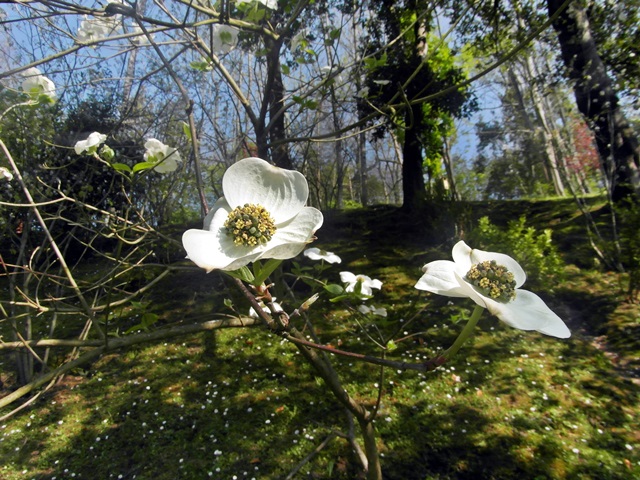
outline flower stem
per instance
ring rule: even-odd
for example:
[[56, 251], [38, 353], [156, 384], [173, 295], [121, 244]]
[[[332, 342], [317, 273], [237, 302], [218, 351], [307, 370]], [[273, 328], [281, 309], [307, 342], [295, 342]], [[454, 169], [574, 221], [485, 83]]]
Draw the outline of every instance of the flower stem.
[[454, 342], [441, 356], [448, 360], [455, 355], [462, 346], [466, 341], [473, 333], [475, 327], [484, 309], [483, 307], [476, 305], [474, 310], [472, 314], [467, 323]]

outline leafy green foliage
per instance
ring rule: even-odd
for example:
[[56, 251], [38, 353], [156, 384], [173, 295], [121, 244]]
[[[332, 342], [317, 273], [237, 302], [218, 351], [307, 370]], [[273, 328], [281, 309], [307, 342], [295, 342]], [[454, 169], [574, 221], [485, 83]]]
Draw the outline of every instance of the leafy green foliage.
[[510, 221], [506, 229], [500, 228], [490, 222], [487, 216], [480, 218], [477, 227], [472, 231], [470, 241], [473, 248], [505, 253], [511, 256], [519, 262], [527, 274], [527, 286], [532, 285], [539, 289], [552, 289], [553, 284], [561, 278], [564, 264], [557, 249], [552, 240], [552, 233], [550, 229], [545, 229], [541, 232], [531, 226], [527, 226], [526, 217], [522, 216], [517, 220]]
[[629, 283], [627, 291], [630, 300], [636, 300], [640, 291], [640, 207], [637, 201], [629, 201], [620, 204], [616, 209], [621, 227], [620, 236], [622, 240], [622, 263], [629, 276]]

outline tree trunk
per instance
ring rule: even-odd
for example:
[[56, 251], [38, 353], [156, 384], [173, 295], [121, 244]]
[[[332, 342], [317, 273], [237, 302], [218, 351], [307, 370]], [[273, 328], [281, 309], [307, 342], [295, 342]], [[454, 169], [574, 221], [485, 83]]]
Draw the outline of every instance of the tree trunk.
[[[549, 120], [542, 96], [538, 90], [537, 86], [532, 80], [532, 85], [530, 91], [531, 100], [537, 119], [539, 127], [536, 130], [541, 142], [543, 143], [552, 181], [557, 195], [564, 196], [565, 193], [564, 184], [562, 180], [562, 160], [555, 149], [551, 123]], [[537, 67], [532, 56], [528, 54], [524, 60], [524, 66], [526, 74], [531, 80], [535, 79], [538, 75]]]
[[405, 123], [408, 127], [404, 132], [402, 174], [403, 204], [402, 209], [411, 211], [418, 209], [424, 205], [426, 200], [425, 185], [423, 173], [423, 167], [422, 144], [420, 140], [420, 119], [423, 113], [421, 105], [414, 105], [409, 109], [408, 107], [405, 119]]
[[269, 111], [269, 119], [268, 132], [269, 142], [271, 146], [271, 159], [276, 166], [287, 169], [294, 169], [287, 145], [284, 141], [286, 137], [286, 129], [284, 112], [279, 112], [284, 104], [285, 89], [282, 77], [279, 48], [272, 48], [267, 56], [269, 81], [267, 83], [267, 92], [264, 94], [268, 97]]
[[[578, 108], [588, 120], [595, 135], [602, 166], [614, 201], [626, 198], [635, 193], [636, 197], [640, 196], [640, 178], [639, 174], [640, 152], [638, 141], [618, 104], [618, 99], [604, 64], [597, 51], [595, 41], [591, 34], [589, 21], [584, 2], [580, 0], [574, 0], [556, 19], [553, 24], [558, 36], [564, 63], [574, 84], [574, 91]], [[560, 0], [548, 0], [549, 16], [554, 15], [564, 2]]]

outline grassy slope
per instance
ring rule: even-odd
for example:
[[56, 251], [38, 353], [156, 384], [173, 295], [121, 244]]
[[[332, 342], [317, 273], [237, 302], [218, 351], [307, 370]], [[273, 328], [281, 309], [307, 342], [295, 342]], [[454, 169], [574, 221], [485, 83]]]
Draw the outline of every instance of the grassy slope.
[[[498, 224], [526, 212], [535, 225], [553, 227], [567, 259], [584, 267], [569, 266], [566, 281], [542, 294], [575, 332], [571, 340], [563, 341], [507, 328], [486, 315], [480, 322], [480, 331], [450, 364], [428, 375], [387, 370], [382, 378], [377, 368], [336, 358], [336, 365], [351, 393], [366, 402], [375, 401], [377, 383], [384, 387], [383, 405], [376, 421], [386, 479], [554, 478], [617, 479], [640, 478], [639, 387], [631, 377], [639, 363], [638, 306], [624, 303], [620, 276], [589, 270], [574, 207], [571, 202], [517, 202], [494, 205], [468, 205], [454, 213], [463, 220], [454, 226], [443, 208], [407, 218], [388, 206], [327, 215], [327, 223], [318, 233], [318, 245], [340, 254], [344, 264], [332, 267], [324, 274], [336, 283], [341, 269], [366, 274], [384, 281], [383, 289], [371, 302], [389, 308], [388, 322], [377, 321], [379, 330], [394, 331], [427, 306], [406, 331], [420, 334], [402, 343], [389, 357], [415, 362], [431, 356], [439, 346], [447, 347], [460, 327], [453, 321], [471, 312], [469, 303], [423, 294], [412, 288], [425, 262], [448, 257], [454, 235], [467, 232], [477, 216], [489, 213]], [[0, 425], [0, 478], [107, 478], [170, 479], [235, 478], [280, 479], [335, 430], [347, 429], [346, 417], [291, 346], [257, 328], [201, 334], [106, 356], [86, 371], [67, 376], [64, 383], [35, 404]], [[165, 323], [200, 320], [223, 308], [223, 279], [196, 271], [177, 273], [150, 297]], [[357, 351], [376, 352], [342, 307], [320, 300], [311, 311], [323, 341]], [[356, 462], [347, 444], [336, 438], [295, 478], [358, 478]], [[247, 307], [233, 294], [234, 300], [243, 312]]]

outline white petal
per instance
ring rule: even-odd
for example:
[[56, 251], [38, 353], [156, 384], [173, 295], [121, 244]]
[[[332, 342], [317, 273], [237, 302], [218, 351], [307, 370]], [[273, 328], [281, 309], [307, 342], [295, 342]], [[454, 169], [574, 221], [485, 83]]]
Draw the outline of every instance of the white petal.
[[233, 240], [228, 236], [219, 232], [213, 232], [196, 229], [190, 229], [185, 232], [182, 237], [182, 242], [187, 254], [188, 258], [200, 267], [209, 272], [215, 269], [228, 270], [235, 270], [253, 261], [259, 256], [260, 252], [246, 247], [241, 247], [234, 245]]
[[296, 257], [313, 239], [313, 235], [321, 226], [323, 222], [323, 217], [320, 211], [312, 207], [304, 207], [296, 216], [286, 223], [277, 225], [277, 230], [269, 242], [262, 247], [263, 253], [260, 254], [258, 258], [267, 258], [286, 259]]
[[314, 247], [306, 249], [302, 254], [312, 260], [321, 260], [324, 258], [320, 249], [315, 247]]
[[308, 185], [304, 176], [299, 172], [276, 167], [259, 158], [251, 157], [242, 160], [229, 167], [224, 175], [222, 184], [225, 197], [232, 209], [247, 203], [264, 206], [277, 224], [288, 221], [296, 215], [305, 206], [308, 196]]
[[340, 273], [340, 278], [342, 283], [346, 283], [350, 284], [355, 283], [357, 279], [355, 274], [352, 273], [352, 272], [344, 271]]
[[336, 254], [331, 252], [327, 252], [327, 255], [324, 257], [325, 261], [332, 264], [337, 263], [341, 263], [341, 258]]
[[508, 303], [499, 303], [487, 298], [487, 309], [505, 323], [515, 328], [523, 330], [535, 330], [544, 334], [560, 338], [568, 338], [571, 334], [564, 322], [548, 307], [540, 297], [533, 293], [525, 290], [517, 290], [515, 299]]
[[443, 260], [439, 260], [428, 263], [423, 268], [424, 274], [416, 283], [415, 288], [431, 292], [436, 294], [453, 297], [466, 297], [468, 296], [461, 287], [455, 276], [457, 266], [454, 262]]
[[147, 150], [153, 155], [157, 154], [159, 152], [164, 152], [165, 147], [167, 146], [155, 138], [151, 138], [146, 141], [144, 145], [145, 149]]
[[315, 247], [306, 249], [302, 254], [312, 260], [323, 260], [329, 263], [341, 263], [341, 258], [337, 255], [331, 252], [325, 251]]
[[74, 147], [75, 152], [77, 155], [81, 155], [88, 147], [88, 140], [80, 140], [82, 141], [77, 141]]
[[458, 241], [454, 246], [452, 250], [452, 257], [454, 261], [464, 273], [468, 272], [472, 265], [471, 259], [471, 255], [472, 249], [463, 241]]
[[178, 162], [179, 156], [175, 155], [168, 156], [170, 157], [165, 158], [161, 161], [155, 166], [154, 165], [153, 170], [159, 173], [170, 173], [175, 171], [178, 167]]
[[221, 227], [226, 219], [231, 210], [231, 209], [223, 196], [216, 201], [216, 202], [212, 208], [205, 217], [203, 222], [203, 226], [204, 230], [212, 230], [211, 226], [214, 216], [218, 215], [225, 217], [215, 223], [219, 226], [217, 228]]
[[361, 305], [357, 307], [358, 311], [362, 312], [361, 313], [366, 315], [366, 314], [370, 313], [373, 309], [373, 308], [368, 306], [364, 304]]

